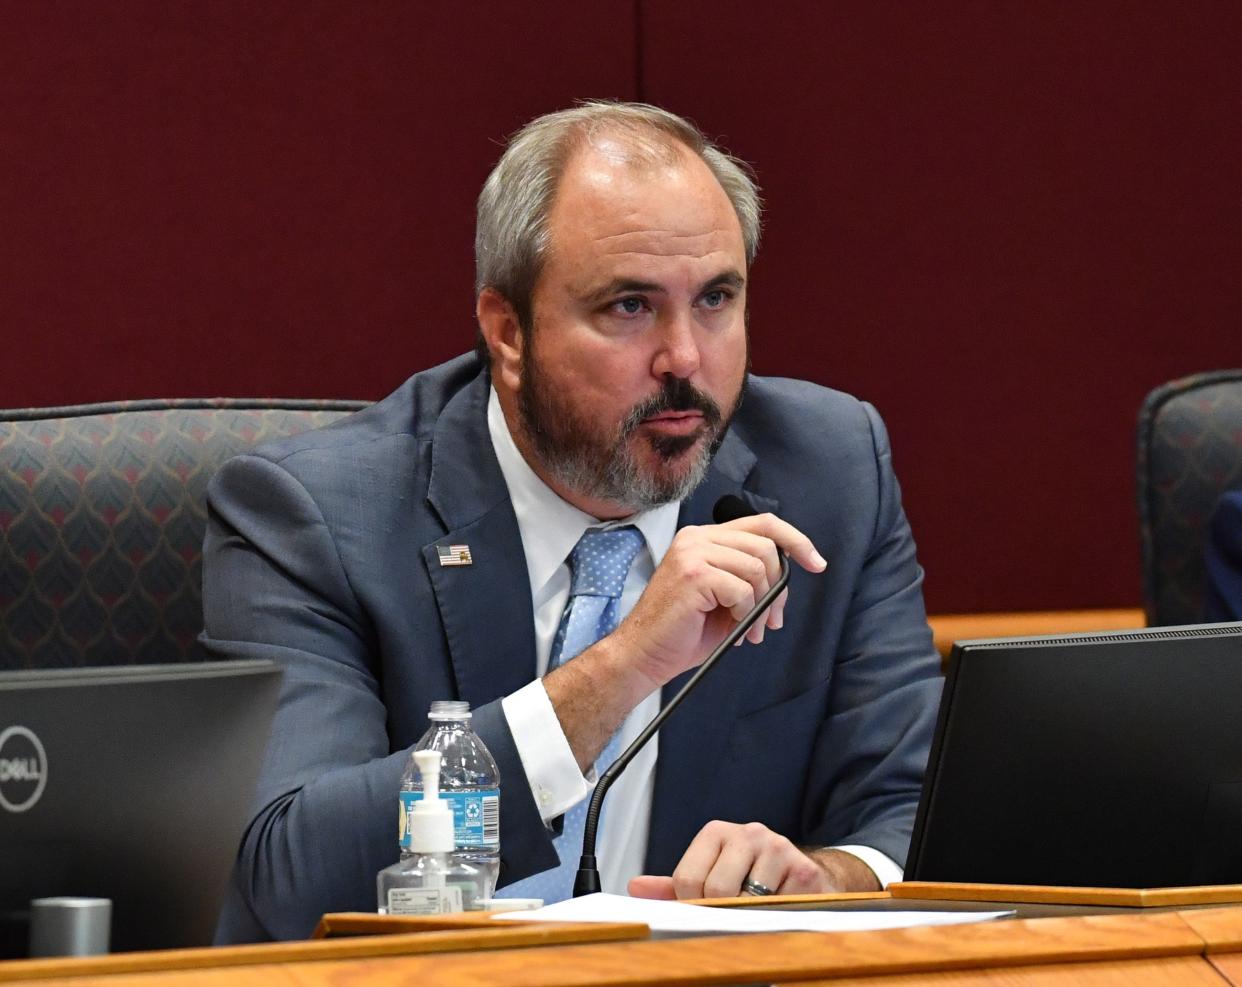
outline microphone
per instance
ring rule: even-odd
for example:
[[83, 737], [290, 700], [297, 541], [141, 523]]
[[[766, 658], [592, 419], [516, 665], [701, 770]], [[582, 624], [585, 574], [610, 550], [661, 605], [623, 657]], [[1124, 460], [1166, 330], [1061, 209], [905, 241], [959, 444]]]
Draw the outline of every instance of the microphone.
[[[635, 740], [600, 776], [590, 801], [584, 825], [582, 852], [573, 890], [573, 897], [599, 892], [601, 888], [595, 853], [596, 833], [603, 800], [609, 788], [665, 721], [717, 662], [750, 628], [785, 588], [790, 578], [790, 565], [784, 553], [779, 552], [781, 575], [749, 612], [721, 642], [698, 668], [673, 699], [661, 710]], [[718, 500], [713, 509], [713, 521], [719, 524], [756, 514], [753, 508], [741, 498], [732, 494], [727, 494]]]

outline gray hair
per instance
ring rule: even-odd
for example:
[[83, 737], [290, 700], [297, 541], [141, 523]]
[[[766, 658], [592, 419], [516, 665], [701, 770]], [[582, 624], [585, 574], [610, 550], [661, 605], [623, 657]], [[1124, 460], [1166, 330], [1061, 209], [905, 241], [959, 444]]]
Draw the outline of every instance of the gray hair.
[[[476, 296], [488, 287], [497, 291], [511, 303], [523, 328], [530, 328], [531, 297], [548, 249], [548, 216], [566, 163], [576, 149], [602, 135], [623, 138], [629, 160], [645, 163], [670, 163], [676, 160], [679, 143], [700, 157], [722, 186], [739, 219], [748, 266], [754, 260], [759, 245], [762, 203], [748, 165], [712, 144], [694, 123], [667, 111], [645, 103], [591, 101], [534, 119], [515, 134], [485, 182], [478, 200], [475, 244], [476, 266]], [[486, 349], [480, 337], [479, 352], [486, 359]]]

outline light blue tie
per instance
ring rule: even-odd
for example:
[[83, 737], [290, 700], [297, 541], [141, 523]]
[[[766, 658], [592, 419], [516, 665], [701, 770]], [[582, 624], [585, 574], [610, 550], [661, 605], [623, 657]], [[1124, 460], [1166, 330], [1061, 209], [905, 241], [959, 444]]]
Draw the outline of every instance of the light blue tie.
[[[549, 664], [549, 671], [567, 662], [617, 627], [619, 602], [631, 563], [644, 543], [642, 534], [632, 526], [618, 528], [587, 531], [571, 552], [569, 560], [572, 576], [570, 597], [554, 639]], [[562, 834], [553, 840], [560, 860], [559, 866], [510, 885], [497, 892], [495, 897], [539, 897], [549, 904], [569, 898], [580, 859], [583, 831], [590, 797], [584, 799], [564, 814]], [[595, 762], [596, 774], [605, 770], [619, 754], [619, 734], [614, 734]]]

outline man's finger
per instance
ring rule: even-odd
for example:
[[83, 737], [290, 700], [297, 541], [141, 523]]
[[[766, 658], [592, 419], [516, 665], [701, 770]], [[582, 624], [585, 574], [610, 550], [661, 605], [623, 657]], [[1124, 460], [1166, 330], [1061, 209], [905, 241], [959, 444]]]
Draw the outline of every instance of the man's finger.
[[747, 531], [737, 530], [723, 526], [718, 526], [710, 529], [712, 542], [733, 548], [759, 559], [764, 563], [769, 584], [774, 583], [779, 577], [781, 568], [778, 545], [769, 538]]
[[728, 609], [735, 620], [741, 620], [753, 609], [755, 602], [768, 588], [765, 568], [761, 560], [745, 553], [720, 545], [705, 546], [701, 558], [710, 566], [701, 577], [703, 587], [709, 591], [716, 606]]
[[737, 825], [718, 821], [708, 822], [690, 843], [674, 870], [672, 879], [676, 897], [680, 899], [705, 897], [704, 882], [718, 858], [722, 849]]
[[760, 556], [723, 544], [713, 543], [703, 548], [702, 558], [712, 566], [750, 584], [753, 592], [752, 603], [765, 593], [771, 585], [766, 561]]
[[766, 616], [766, 622], [768, 627], [774, 630], [779, 630], [783, 628], [784, 622], [784, 613], [788, 595], [788, 589], [784, 589], [778, 596], [769, 609]]
[[628, 882], [627, 890], [630, 897], [664, 900], [676, 900], [676, 894], [672, 878], [667, 876], [641, 875], [633, 878]]
[[747, 840], [734, 838], [725, 841], [716, 860], [703, 883], [705, 897], [731, 897], [739, 895], [745, 879], [757, 862], [754, 849]]
[[827, 561], [822, 557], [808, 537], [792, 525], [771, 514], [762, 514], [743, 518], [728, 522], [726, 526], [766, 536], [773, 541], [795, 561], [805, 569], [812, 572], [822, 572], [827, 566]]

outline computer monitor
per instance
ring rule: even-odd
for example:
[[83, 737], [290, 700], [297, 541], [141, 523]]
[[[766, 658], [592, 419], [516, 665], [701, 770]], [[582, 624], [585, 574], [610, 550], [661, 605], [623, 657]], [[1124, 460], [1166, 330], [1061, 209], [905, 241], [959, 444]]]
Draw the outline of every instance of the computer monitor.
[[38, 897], [67, 896], [105, 897], [113, 900], [112, 947], [114, 951], [209, 944], [248, 813], [277, 700], [281, 669], [267, 660], [0, 672], [0, 926], [3, 956], [24, 956], [29, 902]]
[[1110, 887], [1161, 887], [1242, 882], [1242, 622], [1059, 636], [965, 641], [954, 644], [906, 870], [907, 880]]

